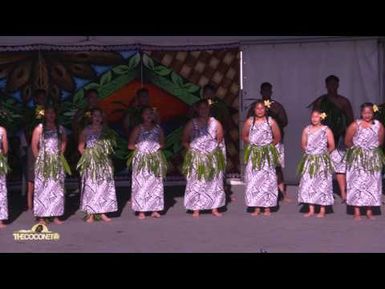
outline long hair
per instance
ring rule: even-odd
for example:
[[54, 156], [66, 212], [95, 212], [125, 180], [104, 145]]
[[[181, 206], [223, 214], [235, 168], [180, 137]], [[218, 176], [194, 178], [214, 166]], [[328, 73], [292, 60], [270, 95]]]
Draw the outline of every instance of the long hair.
[[[54, 111], [55, 115], [55, 120], [54, 122], [57, 134], [58, 140], [58, 148], [60, 153], [61, 144], [62, 134], [60, 130], [60, 126], [57, 113], [58, 110], [56, 108], [52, 103], [49, 103], [45, 105], [44, 110], [44, 116], [42, 124], [43, 128], [42, 136], [44, 140], [45, 135], [46, 131], [46, 122], [47, 124], [46, 114], [47, 110], [51, 109]], [[44, 141], [43, 140], [43, 142], [44, 145]]]
[[[253, 126], [255, 123], [256, 117], [255, 112], [256, 106], [260, 104], [262, 104], [264, 107], [264, 101], [261, 99], [257, 99], [256, 101], [252, 103], [247, 113], [247, 118], [253, 117]], [[266, 120], [268, 120], [268, 115], [267, 110], [265, 107], [266, 112], [265, 115]]]

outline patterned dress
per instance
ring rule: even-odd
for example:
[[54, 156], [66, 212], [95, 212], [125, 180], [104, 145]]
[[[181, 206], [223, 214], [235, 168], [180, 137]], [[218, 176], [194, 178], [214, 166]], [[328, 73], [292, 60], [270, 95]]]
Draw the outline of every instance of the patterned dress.
[[[271, 162], [270, 164], [265, 160], [259, 169], [257, 168], [253, 169], [251, 157], [247, 162], [245, 173], [246, 191], [245, 195], [246, 205], [249, 207], [274, 207], [277, 205], [278, 197], [278, 190], [276, 170], [275, 166]], [[271, 119], [269, 116], [268, 120], [258, 123], [252, 124], [249, 131], [249, 141], [250, 145], [254, 145], [260, 147], [268, 145], [273, 143], [273, 137], [271, 125]], [[252, 117], [251, 120], [253, 122]]]
[[341, 174], [346, 174], [346, 162], [345, 158], [346, 148], [344, 144], [344, 138], [342, 137], [341, 136], [337, 145], [337, 148], [331, 152], [330, 156], [333, 162], [334, 168], [335, 168], [335, 172]]
[[[45, 156], [60, 157], [59, 141], [57, 131], [56, 129], [50, 130], [46, 129], [42, 134], [39, 141], [39, 152], [36, 159], [35, 168], [34, 197], [34, 215], [38, 217], [46, 217], [61, 216], [64, 212], [64, 182], [65, 176], [63, 167], [61, 166], [59, 174], [54, 178], [45, 178], [42, 173], [38, 170], [39, 164], [44, 163]], [[63, 127], [60, 127], [61, 133], [65, 133]], [[42, 127], [42, 124], [38, 125]]]
[[145, 154], [157, 152], [160, 147], [160, 137], [161, 129], [157, 124], [153, 129], [146, 131], [141, 124], [140, 127], [140, 131], [136, 145], [138, 154], [133, 158], [132, 183], [132, 209], [137, 212], [147, 212], [162, 211], [164, 208], [164, 195], [163, 178], [160, 176], [157, 177], [153, 172], [145, 169], [139, 170], [138, 167], [140, 158]]
[[[91, 177], [91, 172], [87, 169], [82, 177], [82, 181], [81, 204], [80, 203], [81, 210], [89, 214], [99, 214], [117, 211], [118, 208], [115, 187], [112, 163], [110, 160], [106, 168], [103, 173], [102, 177], [95, 179]], [[91, 148], [98, 144], [101, 133], [95, 133], [89, 126], [86, 130], [86, 148]]]
[[[381, 170], [372, 172], [365, 170], [364, 169], [360, 162], [354, 161], [352, 165], [347, 167], [347, 204], [353, 206], [380, 206], [381, 204], [382, 187]], [[375, 151], [379, 146], [378, 133], [379, 135], [380, 123], [376, 119], [373, 124], [368, 128], [364, 128], [361, 121], [357, 119], [356, 123], [358, 128], [353, 138], [353, 145], [362, 149], [365, 154], [371, 159], [375, 157]]]
[[[298, 203], [315, 204], [323, 206], [328, 206], [334, 204], [332, 182], [332, 174], [323, 161], [317, 163], [317, 173], [313, 176], [310, 175], [309, 170], [306, 170], [302, 176], [299, 187], [298, 199]], [[314, 131], [310, 131], [311, 126], [306, 127], [307, 143], [305, 153], [308, 156], [320, 157], [328, 153], [327, 146], [327, 126], [323, 126], [319, 129]], [[310, 165], [310, 161], [308, 158], [305, 163], [305, 168]]]
[[[211, 180], [198, 179], [195, 166], [193, 169], [193, 173], [187, 177], [186, 190], [185, 189], [184, 205], [187, 210], [207, 210], [219, 208], [225, 206], [225, 197], [223, 176], [223, 172], [221, 172]], [[190, 145], [190, 149], [204, 154], [208, 154], [219, 148], [225, 153], [224, 142], [218, 144], [216, 137], [217, 127], [215, 118], [211, 117], [210, 118], [207, 126], [199, 127], [197, 119], [193, 119], [192, 122], [193, 127]]]
[[[7, 192], [6, 179], [6, 175], [0, 175], [0, 220], [4, 220], [8, 219], [8, 207]], [[1, 130], [0, 133], [0, 153], [2, 152], [3, 134]]]

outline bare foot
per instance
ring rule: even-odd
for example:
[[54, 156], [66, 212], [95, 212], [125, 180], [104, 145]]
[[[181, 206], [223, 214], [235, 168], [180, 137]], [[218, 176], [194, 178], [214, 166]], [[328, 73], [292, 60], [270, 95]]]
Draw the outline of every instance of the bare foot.
[[87, 223], [93, 223], [94, 221], [94, 215], [91, 214], [91, 216], [90, 214], [86, 220]]
[[324, 218], [325, 216], [326, 210], [324, 206], [321, 206], [319, 214], [316, 216], [319, 218]]
[[139, 213], [138, 219], [143, 220], [146, 218], [145, 214], [143, 213]]
[[361, 221], [361, 216], [359, 215], [354, 215], [354, 220], [357, 221]]
[[0, 229], [5, 228], [7, 225], [0, 221]]
[[305, 214], [304, 213], [304, 217], [309, 217], [315, 214], [313, 212], [309, 212]]
[[262, 215], [266, 216], [270, 216], [271, 214], [270, 209], [265, 209], [264, 214]]
[[254, 209], [256, 210], [250, 215], [254, 216], [258, 216], [260, 213], [260, 209], [258, 208]]
[[199, 211], [194, 211], [192, 215], [195, 219], [196, 218], [200, 216]]
[[215, 216], [219, 217], [223, 215], [217, 211], [219, 210], [212, 210], [212, 214]]
[[104, 214], [100, 214], [102, 215], [100, 216], [103, 221], [106, 222], [110, 222], [111, 220], [112, 219], [108, 217]]
[[374, 218], [373, 214], [371, 210], [368, 210], [367, 213], [367, 218], [370, 220], [375, 220], [375, 216]]
[[375, 220], [376, 218], [372, 215], [368, 216], [367, 216], [369, 220]]
[[60, 218], [56, 217], [55, 217], [53, 223], [54, 221], [54, 223], [59, 225], [65, 223], [62, 221], [58, 219]]
[[157, 212], [153, 212], [151, 215], [151, 217], [156, 218], [160, 218], [160, 214]]

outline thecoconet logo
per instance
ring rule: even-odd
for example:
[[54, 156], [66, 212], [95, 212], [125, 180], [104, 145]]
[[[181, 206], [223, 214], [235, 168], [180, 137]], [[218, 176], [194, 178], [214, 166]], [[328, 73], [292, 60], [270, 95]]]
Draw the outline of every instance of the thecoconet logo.
[[24, 230], [14, 231], [13, 236], [16, 241], [29, 240], [45, 240], [56, 241], [60, 239], [60, 237], [59, 233], [54, 233], [56, 232], [49, 231], [47, 226], [43, 224], [36, 224], [29, 230]]

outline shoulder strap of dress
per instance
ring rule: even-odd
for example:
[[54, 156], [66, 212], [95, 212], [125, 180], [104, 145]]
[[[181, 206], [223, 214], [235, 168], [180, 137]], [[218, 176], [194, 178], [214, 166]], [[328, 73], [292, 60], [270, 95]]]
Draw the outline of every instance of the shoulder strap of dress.
[[328, 128], [328, 126], [324, 125], [322, 128], [323, 131], [326, 132]]

